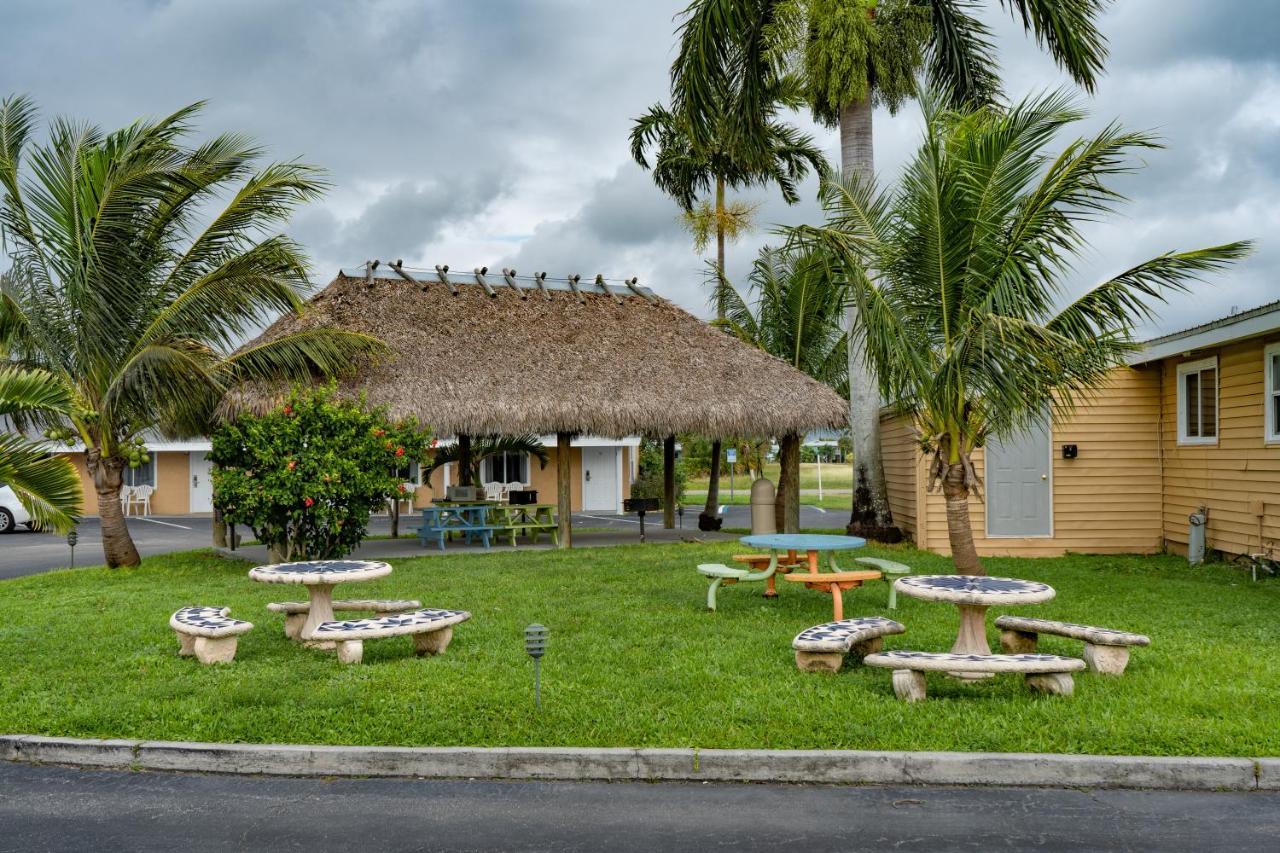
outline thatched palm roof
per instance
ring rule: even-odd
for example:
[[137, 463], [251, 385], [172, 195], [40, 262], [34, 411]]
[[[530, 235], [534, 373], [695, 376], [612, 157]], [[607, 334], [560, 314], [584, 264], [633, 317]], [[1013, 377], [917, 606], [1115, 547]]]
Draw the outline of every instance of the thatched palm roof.
[[[345, 389], [364, 392], [370, 404], [388, 406], [394, 416], [415, 415], [441, 435], [574, 432], [613, 437], [635, 434], [660, 436], [684, 431], [711, 436], [777, 436], [847, 423], [846, 404], [834, 391], [775, 358], [709, 326], [669, 302], [636, 285], [489, 277], [484, 287], [471, 275], [417, 273], [411, 282], [401, 273], [380, 271], [372, 276], [342, 273], [312, 300], [303, 316], [286, 316], [269, 327], [252, 345], [289, 332], [318, 327], [336, 327], [377, 336], [392, 348], [394, 356], [359, 369], [340, 384]], [[229, 412], [266, 409], [280, 398], [281, 388], [250, 386], [231, 394], [225, 406]]]

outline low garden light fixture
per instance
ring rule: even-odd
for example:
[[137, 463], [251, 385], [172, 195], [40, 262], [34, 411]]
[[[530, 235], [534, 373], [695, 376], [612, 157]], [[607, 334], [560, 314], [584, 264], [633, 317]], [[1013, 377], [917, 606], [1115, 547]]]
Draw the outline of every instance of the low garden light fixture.
[[536, 707], [541, 708], [540, 689], [540, 661], [545, 653], [549, 634], [549, 629], [541, 624], [535, 623], [526, 627], [524, 632], [525, 644], [525, 649], [529, 656], [533, 658], [535, 669], [535, 701]]
[[75, 568], [74, 557], [74, 549], [78, 542], [78, 534], [76, 530], [72, 528], [67, 535], [67, 543], [70, 549], [70, 561], [69, 568]]

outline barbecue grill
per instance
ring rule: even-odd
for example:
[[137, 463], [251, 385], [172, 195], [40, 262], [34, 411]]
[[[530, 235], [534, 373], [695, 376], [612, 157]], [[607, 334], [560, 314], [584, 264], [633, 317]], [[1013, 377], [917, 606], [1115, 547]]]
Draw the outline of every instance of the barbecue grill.
[[645, 542], [645, 513], [650, 512], [657, 512], [660, 508], [659, 498], [646, 497], [624, 499], [624, 512], [637, 512], [640, 523], [640, 542]]

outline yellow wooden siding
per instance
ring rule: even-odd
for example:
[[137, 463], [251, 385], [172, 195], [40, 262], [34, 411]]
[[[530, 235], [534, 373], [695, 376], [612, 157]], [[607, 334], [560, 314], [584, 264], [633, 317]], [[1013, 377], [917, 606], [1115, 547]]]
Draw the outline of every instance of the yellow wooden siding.
[[920, 454], [915, 432], [908, 419], [888, 412], [881, 412], [881, 443], [888, 498], [895, 525], [913, 539], [917, 528], [916, 505], [917, 467]]
[[[1250, 506], [1261, 500], [1263, 507], [1261, 541], [1262, 547], [1280, 548], [1280, 445], [1266, 443], [1264, 437], [1264, 347], [1280, 339], [1279, 334], [1163, 362], [1162, 400], [1163, 442], [1163, 534], [1171, 550], [1185, 552], [1188, 536], [1188, 515], [1202, 505], [1209, 507], [1208, 546], [1234, 555], [1259, 551], [1259, 517]], [[1219, 435], [1217, 445], [1179, 445], [1177, 438], [1177, 365], [1214, 356], [1218, 356]]]
[[[970, 502], [971, 522], [978, 552], [987, 555], [1046, 556], [1067, 553], [1152, 553], [1161, 550], [1161, 480], [1159, 464], [1160, 371], [1123, 368], [1114, 372], [1106, 387], [1078, 409], [1069, 420], [1054, 427], [1052, 436], [1053, 536], [1042, 538], [987, 538], [984, 500], [974, 496]], [[944, 553], [950, 553], [944, 500], [940, 492], [927, 492], [926, 460], [911, 446], [909, 457], [902, 457], [904, 427], [889, 419], [882, 430], [891, 505], [897, 517], [895, 501], [906, 504], [905, 494], [915, 493], [911, 514], [917, 545]], [[1064, 460], [1060, 448], [1069, 443], [1078, 445], [1078, 459]], [[975, 468], [984, 474], [984, 454], [980, 448], [974, 454]]]
[[[190, 483], [189, 453], [177, 451], [158, 451], [152, 453], [156, 469], [155, 490], [151, 499], [151, 514], [183, 515], [189, 513]], [[78, 472], [84, 495], [84, 512], [86, 516], [96, 516], [98, 512], [98, 502], [95, 488], [86, 468], [84, 452], [62, 454], [72, 462]]]

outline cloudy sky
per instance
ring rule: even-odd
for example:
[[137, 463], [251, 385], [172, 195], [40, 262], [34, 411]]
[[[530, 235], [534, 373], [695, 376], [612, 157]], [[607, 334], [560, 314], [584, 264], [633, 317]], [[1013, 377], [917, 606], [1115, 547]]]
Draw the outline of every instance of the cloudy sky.
[[[687, 0], [171, 0], [5, 0], [0, 17], [0, 91], [30, 93], [46, 115], [69, 114], [111, 127], [208, 98], [204, 129], [249, 131], [278, 159], [300, 158], [327, 168], [334, 186], [326, 199], [299, 214], [289, 230], [307, 244], [321, 285], [341, 266], [356, 266], [368, 258], [402, 258], [411, 265], [488, 266], [614, 277], [633, 276], [699, 314], [705, 314], [701, 258], [694, 253], [671, 204], [628, 157], [626, 138], [632, 118], [667, 95], [667, 73], [674, 54], [674, 18]], [[1123, 217], [1091, 229], [1092, 252], [1081, 262], [1073, 285], [1078, 288], [1156, 253], [1250, 237], [1259, 241], [1257, 255], [1193, 295], [1173, 299], [1153, 332], [1171, 330], [1280, 298], [1280, 250], [1273, 241], [1280, 217], [1280, 2], [1269, 0], [1119, 0], [1101, 23], [1113, 49], [1107, 75], [1090, 104], [1094, 117], [1080, 132], [1112, 120], [1160, 132], [1169, 149], [1151, 154], [1144, 172], [1123, 185], [1133, 200]], [[1009, 20], [995, 13], [1007, 91], [1014, 97], [1066, 81]], [[761, 230], [730, 249], [730, 273], [739, 276], [775, 224], [819, 220], [811, 184], [802, 203], [788, 209], [774, 193], [757, 193]], [[876, 114], [877, 166], [889, 181], [918, 139], [919, 113], [909, 107], [896, 116]], [[796, 115], [835, 159], [836, 134]]]

